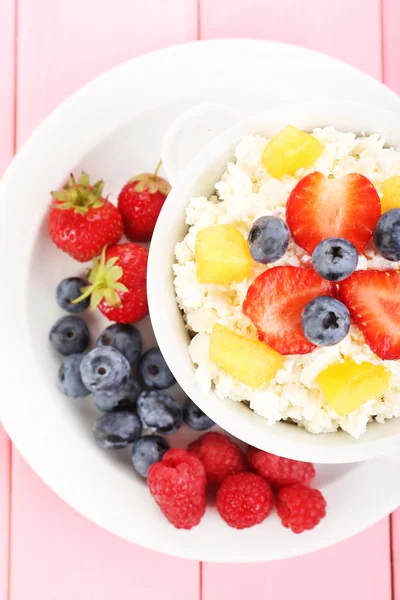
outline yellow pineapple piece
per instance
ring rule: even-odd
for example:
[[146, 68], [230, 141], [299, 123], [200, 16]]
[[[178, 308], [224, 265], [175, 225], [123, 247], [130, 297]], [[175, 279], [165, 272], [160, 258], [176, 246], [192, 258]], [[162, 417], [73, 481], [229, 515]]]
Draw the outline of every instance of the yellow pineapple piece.
[[321, 156], [323, 149], [322, 145], [314, 136], [289, 125], [272, 139], [269, 142], [264, 149], [262, 157], [262, 163], [265, 168], [273, 177], [278, 178], [288, 174], [294, 174], [299, 168], [306, 168], [312, 165]]
[[358, 364], [348, 357], [343, 362], [334, 364], [328, 367], [317, 376], [317, 381], [320, 387], [322, 393], [329, 404], [339, 415], [344, 416], [358, 408], [367, 401], [383, 394], [389, 385], [390, 376], [387, 370], [381, 365], [377, 365], [367, 362], [363, 362]]
[[232, 225], [226, 224], [208, 227], [199, 231], [196, 242], [195, 251], [195, 258], [198, 278], [201, 283], [210, 284], [228, 284], [232, 282], [240, 282], [249, 276], [252, 261], [247, 242], [238, 229]]
[[277, 371], [283, 364], [284, 358], [279, 353], [260, 341], [247, 338], [236, 333], [217, 323], [212, 331], [209, 354], [211, 360], [220, 368], [225, 371], [233, 377], [252, 388], [257, 388], [263, 384], [268, 383], [275, 375]]
[[381, 212], [383, 213], [391, 209], [396, 208], [400, 208], [400, 176], [393, 176], [383, 182], [382, 189], [383, 195], [381, 199]]

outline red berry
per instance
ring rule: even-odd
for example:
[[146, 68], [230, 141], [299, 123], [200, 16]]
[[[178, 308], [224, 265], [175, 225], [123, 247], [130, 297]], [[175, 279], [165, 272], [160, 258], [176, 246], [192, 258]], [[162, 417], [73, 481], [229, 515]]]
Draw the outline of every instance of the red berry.
[[178, 529], [190, 529], [199, 523], [206, 509], [206, 478], [204, 468], [200, 460], [193, 454], [187, 451], [178, 449], [170, 449], [164, 455], [161, 461], [151, 465], [148, 474], [147, 482], [151, 493], [166, 518]]
[[247, 461], [252, 470], [262, 477], [266, 479], [273, 487], [278, 488], [286, 487], [295, 484], [300, 484], [309, 485], [315, 476], [315, 469], [311, 463], [304, 462], [283, 458], [255, 448], [249, 447], [247, 455]]
[[339, 296], [349, 310], [352, 318], [364, 334], [365, 340], [373, 352], [383, 360], [400, 360], [400, 273], [396, 271], [369, 271], [356, 271], [347, 279], [341, 282], [339, 286]]
[[200, 437], [189, 445], [188, 449], [196, 454], [200, 459], [204, 465], [208, 482], [212, 484], [219, 484], [229, 475], [246, 470], [246, 462], [244, 453], [241, 450], [231, 439], [217, 432], [209, 432]]
[[305, 354], [310, 352], [316, 347], [304, 336], [301, 324], [301, 314], [306, 304], [318, 296], [333, 295], [334, 285], [323, 279], [313, 270], [290, 266], [269, 268], [255, 279], [249, 288], [242, 307], [243, 314], [249, 317], [257, 328], [260, 340], [264, 341], [281, 354]]
[[99, 181], [91, 186], [87, 175], [82, 172], [78, 185], [71, 174], [71, 183], [61, 190], [52, 193], [53, 199], [48, 218], [48, 226], [50, 237], [56, 246], [80, 262], [85, 262], [92, 259], [100, 254], [104, 246], [117, 243], [123, 234], [123, 225], [119, 210], [102, 196], [103, 182]]
[[381, 214], [380, 201], [378, 193], [372, 183], [363, 175], [352, 173], [340, 179], [329, 178], [318, 172], [314, 172], [301, 179], [291, 193], [287, 202], [286, 213], [287, 222], [296, 243], [311, 254], [319, 242], [328, 237], [342, 237], [353, 243], [357, 250], [361, 252], [372, 233]]
[[237, 529], [244, 529], [263, 522], [269, 515], [273, 506], [273, 493], [271, 488], [267, 482], [256, 474], [246, 472], [228, 476], [222, 483], [218, 490], [216, 503], [218, 511], [223, 520], [230, 526]]
[[284, 527], [289, 528], [295, 533], [300, 533], [314, 528], [326, 514], [326, 502], [320, 491], [303, 485], [294, 485], [280, 490], [276, 502], [278, 513]]
[[150, 241], [156, 222], [164, 202], [171, 188], [168, 182], [164, 179], [158, 176], [157, 173], [151, 174], [147, 173], [139, 175], [130, 180], [123, 188], [120, 193], [118, 199], [118, 206], [122, 216], [126, 236], [132, 241], [138, 241], [143, 242]]
[[146, 284], [148, 250], [139, 245], [131, 243], [125, 243], [103, 249], [100, 261], [94, 259], [93, 266], [88, 275], [89, 284], [78, 301], [91, 296], [91, 308], [97, 307], [108, 319], [120, 323], [133, 323], [148, 315]]

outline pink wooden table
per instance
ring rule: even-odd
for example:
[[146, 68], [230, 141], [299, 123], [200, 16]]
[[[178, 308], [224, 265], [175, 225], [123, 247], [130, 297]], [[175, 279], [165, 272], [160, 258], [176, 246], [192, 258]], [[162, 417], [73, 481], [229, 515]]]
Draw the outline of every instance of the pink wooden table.
[[[68, 94], [102, 71], [132, 57], [162, 46], [203, 38], [228, 37], [255, 37], [295, 43], [319, 50], [353, 64], [400, 92], [400, 42], [397, 25], [400, 21], [400, 1], [394, 0], [188, 0], [0, 0], [0, 175], [15, 151], [37, 124]], [[286, 600], [295, 595], [308, 600], [354, 600], [400, 600], [400, 511], [351, 540], [310, 556], [276, 563], [238, 566], [202, 564], [166, 557], [126, 543], [91, 524], [58, 499], [33, 473], [8, 440], [0, 425], [0, 600], [108, 600], [112, 598], [138, 598], [148, 600], [159, 595], [166, 600], [244, 600]]]

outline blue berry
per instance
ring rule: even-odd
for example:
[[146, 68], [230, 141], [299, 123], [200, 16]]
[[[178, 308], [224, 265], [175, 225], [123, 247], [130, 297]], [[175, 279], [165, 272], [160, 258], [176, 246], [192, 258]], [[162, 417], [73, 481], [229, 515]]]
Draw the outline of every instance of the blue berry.
[[89, 344], [89, 331], [87, 325], [80, 318], [69, 316], [65, 316], [56, 321], [50, 331], [49, 337], [51, 345], [56, 351], [65, 356], [67, 356], [71, 354], [84, 352], [87, 348]]
[[305, 337], [312, 343], [318, 346], [330, 346], [336, 344], [345, 338], [349, 330], [350, 324], [350, 315], [346, 306], [341, 302], [329, 296], [321, 296], [314, 299], [307, 304], [303, 310], [301, 319], [302, 327]]
[[59, 369], [58, 376], [59, 387], [64, 394], [71, 398], [75, 398], [84, 397], [90, 394], [90, 392], [83, 384], [80, 372], [80, 365], [85, 355], [80, 353], [81, 354], [71, 354], [64, 359]]
[[144, 384], [148, 389], [163, 389], [168, 388], [175, 384], [176, 381], [158, 347], [156, 347], [147, 351], [142, 357], [139, 366], [139, 371]]
[[215, 424], [194, 402], [188, 397], [182, 407], [183, 413], [183, 421], [192, 429], [198, 431], [202, 431], [206, 430], [210, 428]]
[[108, 392], [98, 391], [93, 393], [93, 400], [96, 407], [102, 412], [108, 412], [114, 410], [135, 410], [137, 399], [142, 391], [142, 387], [138, 381], [132, 377], [129, 377], [127, 383], [120, 389], [114, 392]]
[[101, 416], [95, 423], [93, 429], [93, 434], [98, 445], [104, 450], [113, 449], [120, 449], [129, 445], [138, 440], [141, 434], [141, 424], [138, 418], [133, 412], [127, 411], [119, 411], [117, 412], [108, 412]]
[[151, 391], [147, 392], [142, 392], [137, 401], [137, 411], [144, 428], [149, 429], [156, 433], [165, 434], [169, 434], [175, 432], [180, 428], [183, 419], [181, 407], [178, 402], [166, 393], [159, 391]]
[[323, 278], [330, 281], [341, 281], [350, 276], [356, 269], [358, 262], [358, 254], [354, 245], [349, 241], [343, 238], [336, 238], [333, 237], [324, 239], [315, 248], [312, 255], [312, 263], [317, 273]]
[[113, 324], [105, 329], [96, 342], [96, 346], [111, 346], [118, 350], [128, 361], [132, 366], [138, 360], [142, 352], [142, 337], [140, 332], [137, 328], [130, 324]]
[[117, 391], [127, 383], [130, 373], [130, 367], [129, 363], [125, 357], [112, 347], [105, 346], [96, 348], [86, 355], [81, 364], [81, 374], [84, 384], [90, 391], [95, 392], [99, 391], [106, 392], [113, 392]]
[[133, 444], [132, 451], [132, 463], [137, 473], [147, 479], [148, 470], [153, 463], [160, 461], [165, 453], [171, 447], [165, 439], [158, 435], [150, 435], [141, 438]]
[[61, 281], [57, 287], [56, 292], [56, 298], [57, 302], [62, 309], [70, 313], [77, 314], [86, 310], [89, 306], [90, 302], [90, 298], [87, 298], [76, 304], [72, 304], [72, 301], [78, 298], [82, 294], [81, 289], [87, 285], [87, 282], [80, 278], [76, 277], [70, 277]]
[[285, 253], [288, 247], [290, 235], [289, 229], [286, 223], [278, 217], [272, 216], [265, 216], [256, 220], [253, 225], [248, 237], [248, 241], [250, 253], [253, 259], [257, 262], [265, 264], [275, 262], [281, 258]]
[[381, 255], [386, 259], [390, 261], [400, 261], [400, 209], [394, 208], [384, 213], [378, 221], [373, 235], [376, 248]]

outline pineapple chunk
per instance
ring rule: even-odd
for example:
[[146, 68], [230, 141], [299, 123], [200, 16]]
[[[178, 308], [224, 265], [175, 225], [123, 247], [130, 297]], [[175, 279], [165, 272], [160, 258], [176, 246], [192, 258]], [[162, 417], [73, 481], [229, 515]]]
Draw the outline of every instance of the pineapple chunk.
[[322, 393], [329, 404], [339, 415], [344, 416], [359, 408], [362, 404], [371, 399], [382, 395], [389, 385], [390, 376], [387, 370], [381, 365], [377, 365], [367, 362], [363, 362], [358, 364], [349, 358], [345, 358], [344, 362], [333, 364], [320, 373], [317, 377], [317, 381], [320, 387]]
[[382, 189], [383, 195], [381, 199], [381, 212], [383, 213], [391, 209], [396, 208], [400, 208], [400, 176], [393, 176], [383, 182]]
[[210, 358], [217, 366], [225, 371], [233, 377], [252, 388], [257, 388], [263, 384], [269, 383], [283, 363], [284, 359], [279, 353], [260, 341], [247, 338], [236, 333], [217, 323], [212, 331], [209, 354]]
[[232, 282], [240, 282], [249, 276], [251, 267], [252, 261], [247, 242], [238, 229], [231, 224], [213, 226], [200, 230], [197, 236], [195, 251], [195, 258], [198, 278], [201, 283], [210, 284], [228, 284]]
[[322, 154], [323, 148], [321, 144], [315, 137], [289, 125], [272, 139], [269, 142], [264, 149], [262, 157], [262, 164], [265, 168], [273, 177], [278, 178], [288, 174], [294, 174], [299, 168], [306, 168], [312, 165]]

